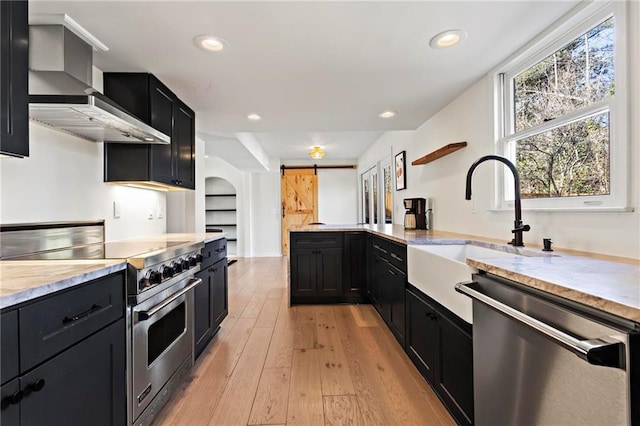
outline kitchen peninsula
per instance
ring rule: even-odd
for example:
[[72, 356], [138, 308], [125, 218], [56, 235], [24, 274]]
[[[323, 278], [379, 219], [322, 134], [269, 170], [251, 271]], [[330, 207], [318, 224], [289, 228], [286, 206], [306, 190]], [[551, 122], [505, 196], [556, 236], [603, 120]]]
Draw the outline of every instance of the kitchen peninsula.
[[[500, 339], [533, 342], [541, 338], [534, 332], [532, 338], [515, 328], [532, 322], [539, 332], [559, 337], [564, 350], [548, 342], [544, 353], [558, 354], [563, 371], [579, 371], [567, 381], [582, 386], [585, 400], [592, 405], [608, 405], [599, 419], [614, 418], [623, 421], [626, 417], [638, 418], [637, 403], [640, 399], [637, 368], [640, 356], [638, 341], [640, 329], [640, 266], [636, 260], [604, 258], [598, 255], [568, 253], [560, 250], [551, 253], [532, 248], [515, 247], [489, 239], [446, 232], [405, 230], [399, 225], [308, 225], [290, 229], [290, 302], [294, 304], [371, 302], [399, 343], [458, 423], [467, 424], [494, 419], [492, 412], [502, 412], [480, 395], [488, 386], [481, 371], [494, 371], [486, 368], [474, 368], [484, 357], [474, 358], [489, 348], [504, 345]], [[600, 323], [590, 322], [581, 328], [566, 324], [563, 332], [529, 318], [539, 315], [533, 310], [538, 303], [566, 315], [572, 312], [615, 326], [614, 332], [599, 328]], [[476, 287], [515, 289], [536, 299], [517, 311], [478, 292]], [[486, 325], [486, 309], [477, 299], [519, 319], [499, 329], [510, 331], [505, 335]], [[597, 398], [601, 391], [591, 386], [594, 375], [602, 374], [602, 367], [589, 368], [591, 364], [613, 367], [604, 370], [609, 376], [601, 378], [614, 399], [631, 403], [614, 404]], [[558, 371], [534, 373], [519, 365], [520, 374], [505, 369], [506, 377], [516, 374], [558, 375]], [[558, 418], [558, 411], [545, 412], [551, 418]], [[612, 333], [621, 338], [612, 342], [608, 338]], [[527, 347], [535, 353], [539, 342]], [[551, 394], [558, 391], [558, 386], [545, 390]], [[544, 365], [554, 360], [539, 360], [538, 365]], [[505, 388], [494, 385], [497, 395]], [[482, 405], [473, 410], [480, 398]], [[582, 410], [582, 405], [568, 411]], [[571, 355], [571, 351], [588, 362]], [[582, 332], [585, 337], [576, 339]]]

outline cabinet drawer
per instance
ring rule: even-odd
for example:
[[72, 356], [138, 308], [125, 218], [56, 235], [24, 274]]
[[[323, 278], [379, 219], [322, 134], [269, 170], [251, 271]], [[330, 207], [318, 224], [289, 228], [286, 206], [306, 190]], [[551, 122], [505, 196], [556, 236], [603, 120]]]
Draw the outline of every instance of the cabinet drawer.
[[406, 262], [407, 257], [406, 254], [406, 246], [402, 245], [392, 242], [388, 241], [387, 245], [389, 252], [388, 259], [391, 263], [402, 271], [406, 273], [407, 269]]
[[19, 359], [18, 350], [18, 311], [14, 311], [0, 315], [0, 379], [3, 384], [9, 380], [17, 376], [19, 372], [18, 363]]
[[124, 316], [124, 273], [118, 273], [89, 283], [29, 305], [19, 310], [20, 320], [20, 370], [25, 371], [67, 348], [116, 320]]
[[342, 248], [342, 243], [343, 233], [339, 232], [292, 232], [290, 235], [291, 247], [302, 248]]
[[406, 246], [381, 238], [373, 238], [372, 245], [372, 249], [382, 257], [402, 271], [406, 273]]
[[201, 271], [209, 267], [222, 259], [226, 258], [227, 254], [227, 242], [226, 238], [223, 238], [207, 243], [203, 249], [202, 254], [203, 259], [201, 265]]

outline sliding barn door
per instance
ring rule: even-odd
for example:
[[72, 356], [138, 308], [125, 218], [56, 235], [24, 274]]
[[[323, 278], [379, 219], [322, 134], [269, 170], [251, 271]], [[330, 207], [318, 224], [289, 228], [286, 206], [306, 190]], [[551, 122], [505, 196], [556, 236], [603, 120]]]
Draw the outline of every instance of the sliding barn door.
[[282, 245], [283, 255], [288, 255], [289, 251], [289, 227], [296, 225], [302, 225], [317, 222], [318, 216], [318, 181], [313, 169], [285, 169], [281, 178], [282, 204]]

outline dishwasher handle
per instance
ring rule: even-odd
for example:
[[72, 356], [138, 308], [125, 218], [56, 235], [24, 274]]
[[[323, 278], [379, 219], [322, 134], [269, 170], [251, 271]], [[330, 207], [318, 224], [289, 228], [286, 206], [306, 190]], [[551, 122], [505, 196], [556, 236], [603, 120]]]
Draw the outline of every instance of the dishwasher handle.
[[492, 298], [468, 286], [477, 283], [473, 281], [456, 283], [455, 287], [456, 291], [463, 294], [496, 310], [510, 318], [522, 324], [535, 330], [573, 352], [582, 359], [594, 365], [618, 368], [624, 369], [625, 365], [624, 358], [624, 346], [622, 342], [609, 343], [599, 339], [584, 340], [580, 340], [568, 334]]

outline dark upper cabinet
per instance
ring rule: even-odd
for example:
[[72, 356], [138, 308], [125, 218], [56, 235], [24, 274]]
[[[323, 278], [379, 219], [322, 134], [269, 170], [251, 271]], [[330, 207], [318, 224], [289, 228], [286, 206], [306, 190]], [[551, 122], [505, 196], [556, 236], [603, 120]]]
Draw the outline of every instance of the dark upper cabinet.
[[472, 327], [454, 314], [415, 288], [411, 287], [406, 290], [407, 309], [406, 316], [406, 352], [421, 373], [434, 389], [436, 393], [459, 424], [473, 424], [473, 358]]
[[180, 186], [193, 189], [195, 188], [195, 113], [181, 101], [178, 99], [174, 106], [174, 131], [172, 135], [172, 149], [174, 149], [175, 167], [175, 176]]
[[195, 190], [195, 113], [187, 106], [168, 88], [153, 75], [146, 73], [104, 73], [104, 94], [146, 123], [171, 137], [171, 145], [150, 145], [105, 143], [105, 181], [151, 181]]
[[2, 0], [0, 4], [0, 36], [1, 40], [0, 83], [0, 154], [22, 157], [29, 156], [29, 139], [28, 86], [28, 49], [29, 45], [28, 24], [28, 2], [23, 0], [9, 1]]

